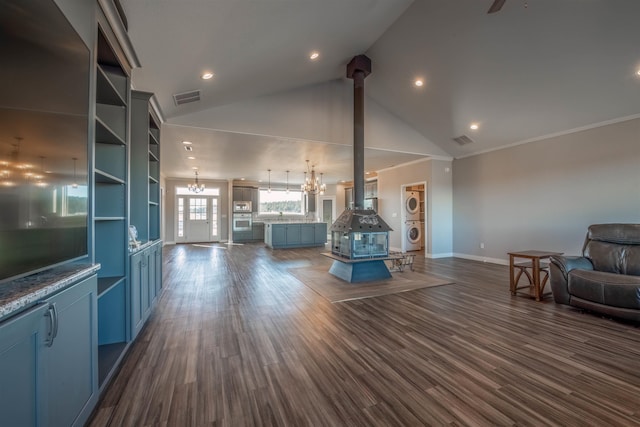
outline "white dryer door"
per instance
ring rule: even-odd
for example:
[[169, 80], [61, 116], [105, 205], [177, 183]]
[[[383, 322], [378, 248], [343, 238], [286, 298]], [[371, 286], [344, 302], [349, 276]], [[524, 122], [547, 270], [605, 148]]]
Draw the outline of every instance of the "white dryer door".
[[410, 224], [412, 225], [408, 225], [407, 234], [407, 239], [410, 243], [415, 244], [420, 243], [421, 235], [420, 226], [416, 224]]
[[412, 193], [408, 193], [407, 196], [405, 204], [407, 212], [410, 214], [418, 214], [419, 212], [420, 207], [419, 198], [417, 194]]

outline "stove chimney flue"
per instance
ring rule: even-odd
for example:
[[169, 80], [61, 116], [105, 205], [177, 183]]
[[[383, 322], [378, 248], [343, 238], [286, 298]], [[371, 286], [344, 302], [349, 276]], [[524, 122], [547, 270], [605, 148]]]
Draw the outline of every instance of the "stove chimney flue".
[[353, 189], [354, 193], [354, 209], [364, 209], [364, 177], [365, 173], [364, 162], [364, 80], [371, 72], [371, 60], [365, 55], [357, 55], [347, 64], [347, 78], [353, 79], [354, 83], [354, 100], [353, 104], [354, 110], [354, 130], [353, 147], [354, 169], [353, 171], [354, 183]]

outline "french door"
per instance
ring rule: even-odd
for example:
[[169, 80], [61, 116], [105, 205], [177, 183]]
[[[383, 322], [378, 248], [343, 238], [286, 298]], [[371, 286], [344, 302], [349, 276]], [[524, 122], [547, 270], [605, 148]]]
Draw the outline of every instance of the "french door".
[[195, 242], [211, 242], [220, 240], [219, 219], [219, 198], [215, 196], [183, 195], [178, 195], [176, 202], [177, 209], [176, 222], [176, 242], [184, 243]]

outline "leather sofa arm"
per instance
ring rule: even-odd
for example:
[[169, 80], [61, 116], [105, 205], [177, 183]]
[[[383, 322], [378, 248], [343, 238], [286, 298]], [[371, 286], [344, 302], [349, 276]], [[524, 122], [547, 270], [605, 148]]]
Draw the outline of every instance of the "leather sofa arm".
[[576, 269], [589, 270], [593, 270], [593, 265], [587, 258], [579, 256], [552, 256], [550, 259], [550, 285], [555, 302], [561, 304], [569, 304], [570, 300], [570, 295], [568, 289], [568, 275], [570, 271]]

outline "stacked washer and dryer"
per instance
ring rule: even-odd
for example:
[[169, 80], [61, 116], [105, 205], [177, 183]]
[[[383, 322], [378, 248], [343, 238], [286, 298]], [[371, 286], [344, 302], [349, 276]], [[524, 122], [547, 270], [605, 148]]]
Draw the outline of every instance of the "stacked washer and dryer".
[[407, 190], [405, 191], [404, 204], [404, 216], [403, 231], [405, 234], [405, 251], [416, 251], [421, 249], [422, 230], [422, 226], [420, 214], [420, 191]]

